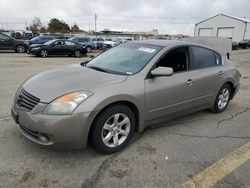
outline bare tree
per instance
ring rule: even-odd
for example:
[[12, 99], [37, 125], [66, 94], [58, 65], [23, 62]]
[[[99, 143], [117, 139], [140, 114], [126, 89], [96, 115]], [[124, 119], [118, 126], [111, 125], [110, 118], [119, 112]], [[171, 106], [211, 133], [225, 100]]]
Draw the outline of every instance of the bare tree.
[[38, 33], [38, 32], [41, 28], [42, 27], [42, 23], [40, 18], [35, 16], [33, 20], [32, 19], [32, 24], [27, 28], [30, 30], [34, 33]]

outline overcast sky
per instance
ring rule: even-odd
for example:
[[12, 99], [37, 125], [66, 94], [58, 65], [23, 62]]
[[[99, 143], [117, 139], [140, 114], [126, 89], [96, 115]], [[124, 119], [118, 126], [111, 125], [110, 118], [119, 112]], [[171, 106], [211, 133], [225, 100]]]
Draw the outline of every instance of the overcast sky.
[[49, 20], [54, 17], [64, 21], [70, 25], [77, 23], [81, 29], [88, 30], [94, 30], [94, 14], [98, 14], [97, 23], [97, 30], [99, 31], [105, 28], [112, 30], [139, 31], [148, 31], [155, 28], [159, 30], [160, 33], [175, 34], [186, 34], [193, 35], [194, 24], [211, 16], [221, 13], [234, 16], [250, 18], [250, 0], [0, 0], [0, 28], [9, 29], [25, 29], [25, 23], [29, 25], [34, 16], [40, 17], [44, 26], [46, 26]]

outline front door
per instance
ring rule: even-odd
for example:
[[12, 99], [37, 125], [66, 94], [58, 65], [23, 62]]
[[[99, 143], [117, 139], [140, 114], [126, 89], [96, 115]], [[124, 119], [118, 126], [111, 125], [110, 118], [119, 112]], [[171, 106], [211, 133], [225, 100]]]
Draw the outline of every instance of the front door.
[[189, 51], [188, 47], [179, 47], [170, 51], [159, 60], [156, 64], [154, 68], [161, 67], [169, 67], [173, 68], [174, 72], [173, 76], [150, 77], [145, 80], [145, 85], [146, 91], [145, 98], [146, 107], [145, 105], [146, 115], [146, 120], [151, 120], [155, 119], [182, 111], [192, 108], [194, 105], [193, 100], [197, 95], [194, 90], [194, 85], [192, 81], [193, 75], [192, 73], [188, 71], [189, 61]]

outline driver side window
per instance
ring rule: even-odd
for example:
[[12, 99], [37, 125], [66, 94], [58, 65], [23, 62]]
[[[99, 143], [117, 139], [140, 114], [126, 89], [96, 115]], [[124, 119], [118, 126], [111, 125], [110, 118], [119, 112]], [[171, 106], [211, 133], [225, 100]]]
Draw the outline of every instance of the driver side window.
[[11, 38], [5, 35], [0, 34], [0, 40], [2, 40], [6, 41], [11, 39]]
[[175, 72], [179, 72], [188, 70], [188, 47], [178, 47], [180, 48], [176, 48], [170, 51], [159, 60], [159, 62], [157, 62], [156, 67], [169, 67], [173, 68], [174, 73]]

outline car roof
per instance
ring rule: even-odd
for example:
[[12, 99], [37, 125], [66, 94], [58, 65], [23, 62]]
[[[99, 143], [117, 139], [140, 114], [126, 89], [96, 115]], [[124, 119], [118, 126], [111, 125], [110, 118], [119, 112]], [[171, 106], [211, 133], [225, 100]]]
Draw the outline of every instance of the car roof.
[[218, 53], [219, 53], [218, 51], [208, 46], [202, 44], [189, 42], [185, 41], [175, 40], [158, 40], [160, 39], [156, 40], [155, 39], [151, 40], [143, 40], [131, 41], [128, 43], [133, 44], [143, 44], [154, 45], [164, 47], [166, 47], [170, 45], [176, 45], [174, 46], [183, 45], [188, 45], [197, 46], [209, 49], [214, 51]]
[[175, 40], [157, 40], [153, 39], [155, 40], [141, 40], [131, 41], [130, 43], [140, 44], [144, 44], [155, 45], [165, 47], [171, 44], [175, 44], [173, 43], [180, 44], [187, 44], [187, 42]]

